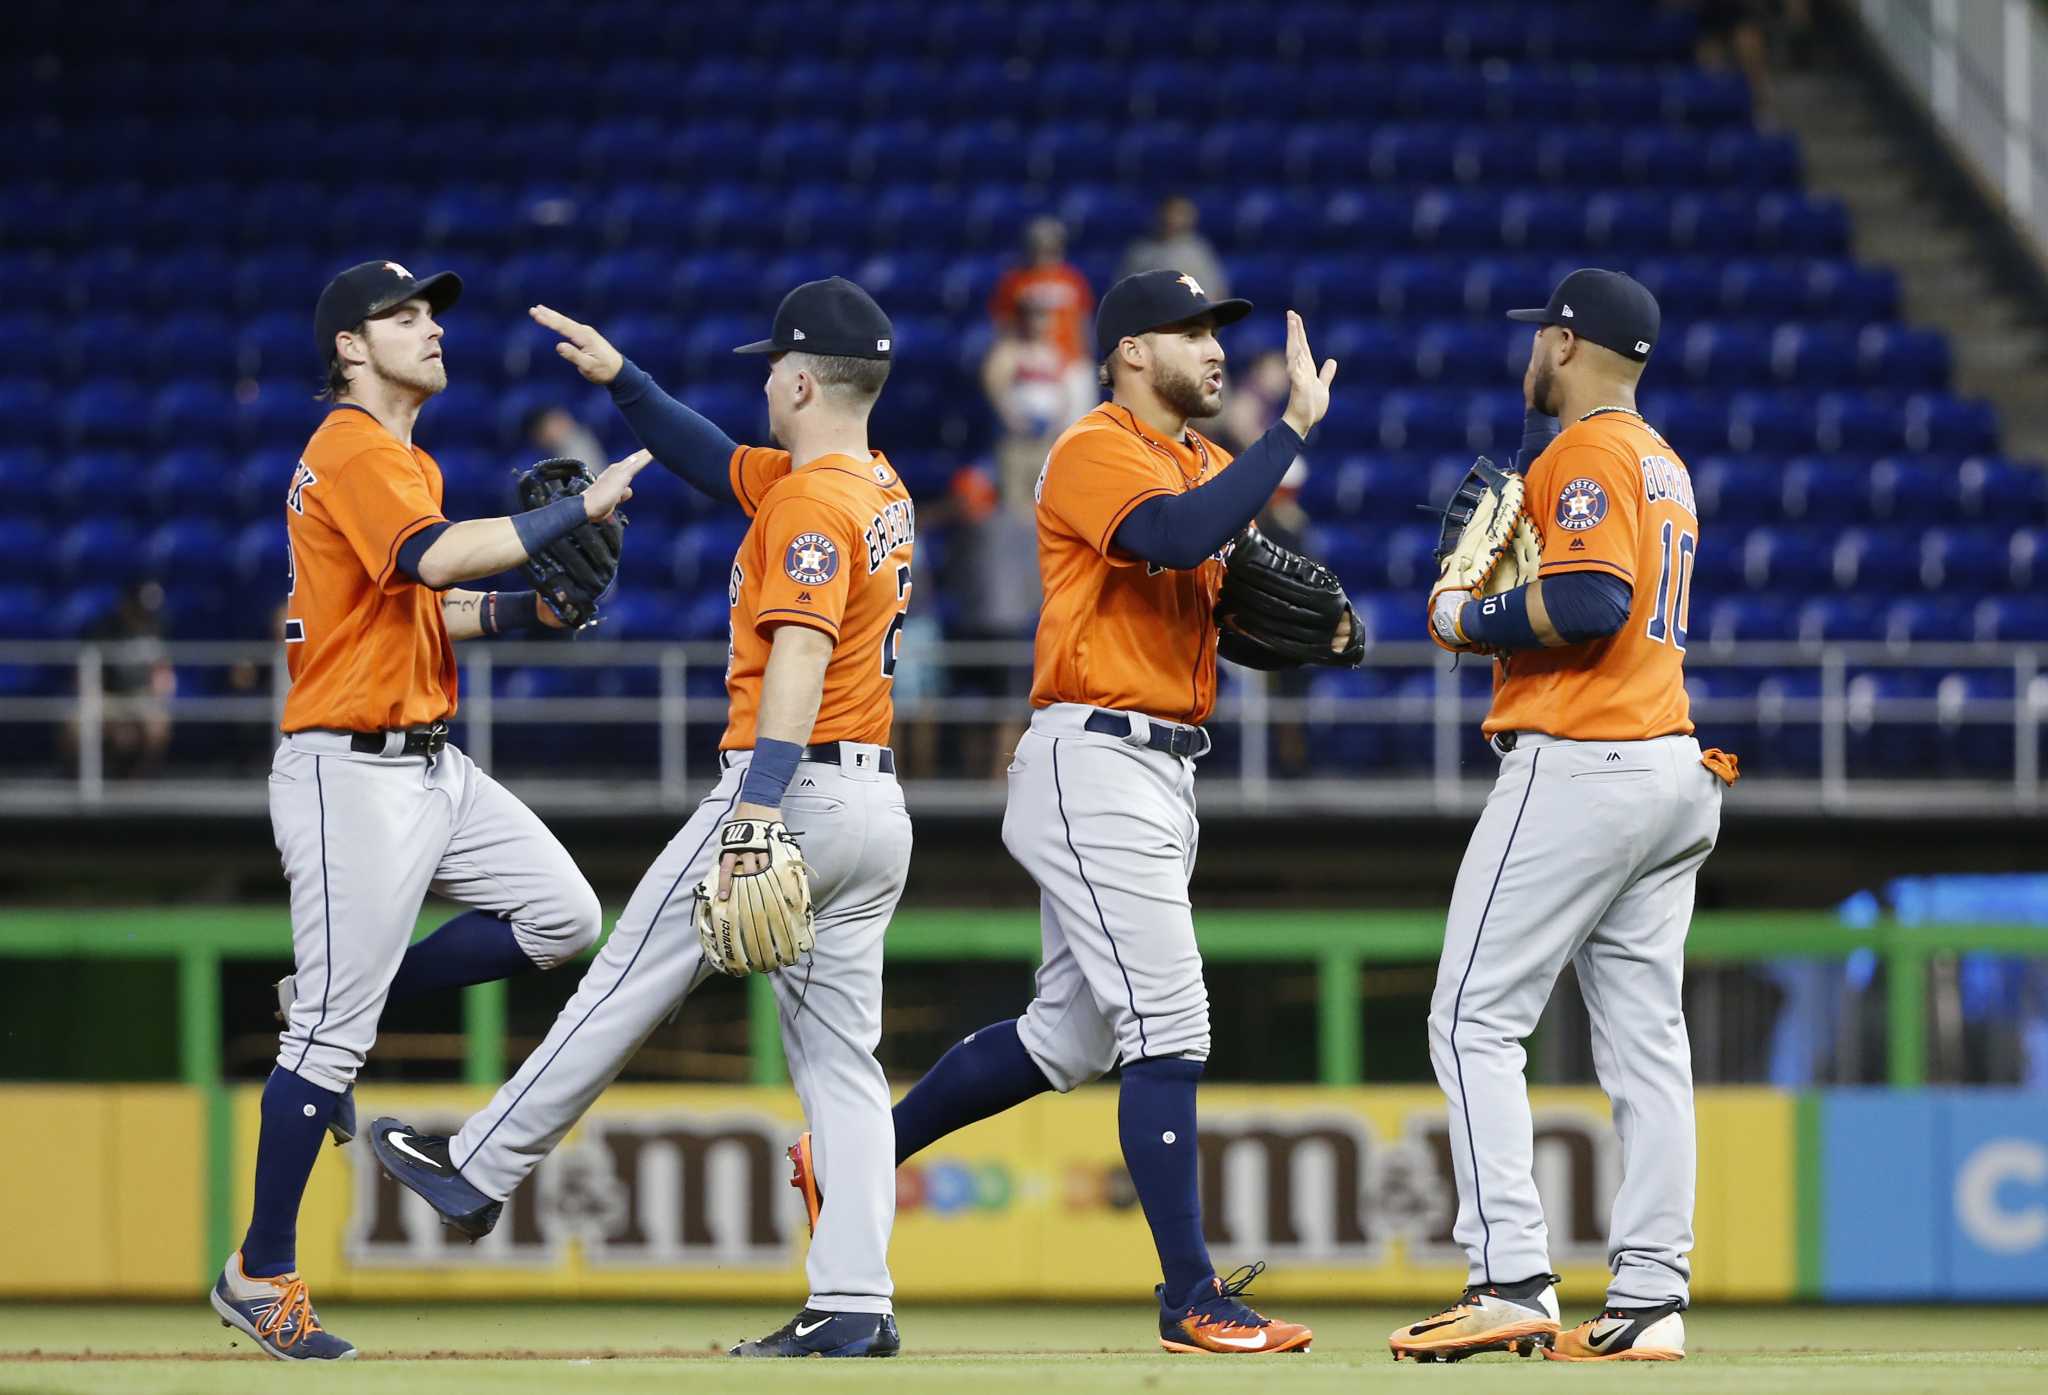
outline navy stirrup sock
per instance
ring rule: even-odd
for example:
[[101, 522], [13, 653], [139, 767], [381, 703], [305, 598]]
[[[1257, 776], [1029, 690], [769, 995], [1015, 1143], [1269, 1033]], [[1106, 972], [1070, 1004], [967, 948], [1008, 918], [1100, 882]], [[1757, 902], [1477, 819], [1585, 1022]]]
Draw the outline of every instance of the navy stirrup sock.
[[895, 1107], [896, 1160], [899, 1165], [937, 1139], [978, 1120], [997, 1114], [1053, 1087], [1020, 1042], [1015, 1018], [979, 1030], [953, 1046]]
[[1203, 1234], [1199, 1189], [1196, 1092], [1204, 1063], [1183, 1058], [1157, 1058], [1128, 1063], [1122, 1070], [1119, 1109], [1119, 1136], [1124, 1157], [1159, 1254], [1168, 1301], [1179, 1307], [1192, 1299], [1197, 1286], [1208, 1282], [1215, 1274]]
[[296, 1268], [296, 1227], [299, 1205], [327, 1127], [341, 1097], [281, 1067], [274, 1067], [263, 1091], [251, 1220], [241, 1247], [244, 1272], [252, 1277], [275, 1277]]
[[496, 914], [474, 909], [454, 917], [407, 948], [388, 995], [389, 999], [401, 999], [432, 991], [506, 979], [537, 968], [515, 939], [511, 924]]

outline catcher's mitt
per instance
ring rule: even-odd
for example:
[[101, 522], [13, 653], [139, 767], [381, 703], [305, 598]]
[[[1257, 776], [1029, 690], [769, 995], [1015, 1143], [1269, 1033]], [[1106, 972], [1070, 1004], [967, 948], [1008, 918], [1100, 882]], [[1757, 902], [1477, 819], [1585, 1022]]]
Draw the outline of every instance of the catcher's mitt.
[[719, 872], [716, 862], [695, 891], [694, 922], [707, 959], [718, 969], [734, 978], [793, 965], [815, 945], [814, 917], [807, 868], [798, 845], [783, 823], [757, 820], [735, 820], [721, 826], [719, 837], [719, 860], [727, 853], [761, 853], [768, 862], [759, 872], [733, 871], [727, 900], [717, 900]]
[[[1218, 655], [1245, 667], [1266, 670], [1288, 669], [1313, 664], [1356, 668], [1363, 661], [1364, 637], [1359, 621], [1335, 575], [1322, 565], [1275, 544], [1250, 525], [1232, 544], [1214, 616], [1219, 629]], [[1349, 618], [1349, 643], [1339, 652], [1330, 648], [1343, 620]]]
[[1449, 591], [1463, 592], [1474, 598], [1496, 595], [1535, 580], [1540, 566], [1541, 535], [1524, 505], [1524, 480], [1519, 474], [1503, 471], [1482, 455], [1461, 480], [1445, 509], [1436, 555], [1440, 571], [1429, 602], [1433, 614], [1438, 597]]
[[[616, 511], [602, 522], [587, 522], [530, 557], [521, 567], [543, 600], [568, 630], [577, 630], [596, 622], [599, 601], [614, 585], [619, 570], [625, 515]], [[595, 483], [595, 476], [582, 461], [556, 457], [528, 467], [517, 479], [517, 493], [522, 511], [530, 511], [569, 496], [580, 494]]]

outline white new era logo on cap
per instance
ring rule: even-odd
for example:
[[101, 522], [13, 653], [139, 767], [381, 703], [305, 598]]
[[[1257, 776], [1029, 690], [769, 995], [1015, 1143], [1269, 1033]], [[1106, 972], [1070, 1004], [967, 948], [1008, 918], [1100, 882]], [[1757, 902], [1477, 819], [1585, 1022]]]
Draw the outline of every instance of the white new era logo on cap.
[[799, 328], [793, 328], [792, 332], [794, 341], [803, 341], [806, 337], [803, 331]]
[[1573, 318], [1573, 312], [1570, 306], [1566, 304], [1561, 309], [1560, 313], [1562, 318]]

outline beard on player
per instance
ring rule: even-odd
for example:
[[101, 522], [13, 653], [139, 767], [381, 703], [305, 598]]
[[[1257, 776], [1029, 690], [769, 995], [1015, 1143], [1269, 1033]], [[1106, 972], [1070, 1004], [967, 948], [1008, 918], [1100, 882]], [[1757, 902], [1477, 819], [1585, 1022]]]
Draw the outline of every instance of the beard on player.
[[1201, 376], [1162, 363], [1154, 370], [1153, 389], [1163, 403], [1177, 414], [1191, 420], [1207, 419], [1218, 415], [1222, 408], [1222, 370], [1220, 366], [1204, 369]]
[[448, 378], [439, 335], [424, 337], [412, 332], [379, 332], [390, 328], [374, 320], [365, 325], [369, 354], [366, 366], [370, 374], [388, 384], [423, 397], [435, 395], [447, 388]]
[[1547, 359], [1538, 361], [1532, 368], [1529, 403], [1540, 414], [1556, 417], [1561, 409], [1562, 401], [1556, 382], [1556, 372], [1554, 367]]

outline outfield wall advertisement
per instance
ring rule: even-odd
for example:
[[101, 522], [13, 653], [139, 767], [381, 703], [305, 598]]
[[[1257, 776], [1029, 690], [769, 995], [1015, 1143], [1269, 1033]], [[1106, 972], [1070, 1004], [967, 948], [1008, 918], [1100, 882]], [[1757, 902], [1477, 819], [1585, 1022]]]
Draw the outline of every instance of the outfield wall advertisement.
[[[802, 1124], [792, 1094], [771, 1088], [616, 1086], [513, 1197], [495, 1233], [470, 1246], [376, 1168], [365, 1142], [323, 1151], [301, 1220], [299, 1260], [324, 1297], [652, 1297], [798, 1300], [803, 1294], [804, 1214], [783, 1153]], [[1790, 1297], [2048, 1296], [2048, 1100], [2017, 1092], [1842, 1092], [1803, 1098], [1758, 1088], [1701, 1091], [1695, 1295], [1702, 1300], [1768, 1301]], [[1216, 1088], [1204, 1091], [1200, 1174], [1211, 1247], [1221, 1267], [1267, 1259], [1259, 1290], [1275, 1299], [1414, 1298], [1456, 1289], [1465, 1266], [1449, 1235], [1454, 1203], [1443, 1104], [1434, 1088]], [[1114, 1299], [1146, 1294], [1156, 1279], [1149, 1240], [1117, 1151], [1114, 1088], [1045, 1097], [947, 1140], [901, 1169], [892, 1267], [904, 1302], [1020, 1296]], [[178, 1087], [1, 1087], [0, 1106], [40, 1148], [5, 1150], [0, 1177], [0, 1228], [9, 1238], [0, 1294], [172, 1295], [189, 1291], [220, 1258], [205, 1252], [208, 1132], [197, 1092]], [[1536, 1158], [1554, 1260], [1572, 1293], [1598, 1294], [1605, 1278], [1605, 1225], [1620, 1161], [1604, 1098], [1595, 1090], [1535, 1092]], [[261, 1091], [230, 1091], [219, 1139], [230, 1237], [244, 1224]], [[451, 1127], [485, 1098], [470, 1087], [365, 1087], [363, 1118], [390, 1112], [430, 1132]]]

